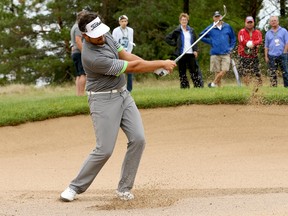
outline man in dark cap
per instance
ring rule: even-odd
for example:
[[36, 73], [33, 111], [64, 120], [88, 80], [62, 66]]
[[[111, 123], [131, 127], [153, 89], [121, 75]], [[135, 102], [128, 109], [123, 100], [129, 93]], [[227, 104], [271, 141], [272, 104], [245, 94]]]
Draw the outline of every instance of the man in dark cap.
[[219, 11], [215, 11], [213, 15], [213, 24], [209, 25], [204, 31], [200, 33], [199, 37], [200, 37], [213, 26], [214, 23], [218, 24], [208, 32], [201, 40], [205, 43], [209, 44], [211, 46], [210, 53], [211, 57], [210, 58], [210, 71], [215, 73], [215, 79], [207, 85], [210, 87], [221, 87], [221, 81], [225, 74], [229, 71], [231, 59], [230, 55], [236, 44], [236, 38], [232, 27], [228, 24], [222, 21], [222, 16]]

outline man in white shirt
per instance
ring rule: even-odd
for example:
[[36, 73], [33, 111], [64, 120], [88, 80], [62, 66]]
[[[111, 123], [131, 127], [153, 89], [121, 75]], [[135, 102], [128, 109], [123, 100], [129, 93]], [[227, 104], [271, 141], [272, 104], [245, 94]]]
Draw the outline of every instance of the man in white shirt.
[[[134, 31], [132, 28], [127, 26], [128, 24], [128, 18], [126, 15], [122, 15], [118, 18], [119, 22], [119, 26], [114, 29], [112, 33], [113, 38], [120, 44], [122, 45], [127, 52], [132, 53], [134, 42], [133, 44], [133, 39]], [[130, 73], [128, 73], [127, 76], [127, 89], [130, 93], [132, 91], [133, 75]]]

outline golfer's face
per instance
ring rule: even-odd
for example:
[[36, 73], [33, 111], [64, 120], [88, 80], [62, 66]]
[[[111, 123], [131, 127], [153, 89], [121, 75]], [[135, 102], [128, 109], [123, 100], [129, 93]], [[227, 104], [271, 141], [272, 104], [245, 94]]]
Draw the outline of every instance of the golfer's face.
[[89, 42], [95, 45], [103, 45], [105, 42], [105, 36], [103, 35], [99, 37], [95, 38], [92, 38], [86, 35], [85, 39]]

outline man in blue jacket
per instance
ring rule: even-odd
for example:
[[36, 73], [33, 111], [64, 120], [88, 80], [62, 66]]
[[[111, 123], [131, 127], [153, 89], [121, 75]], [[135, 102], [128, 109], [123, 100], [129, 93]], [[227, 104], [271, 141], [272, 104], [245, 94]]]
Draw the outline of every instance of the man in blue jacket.
[[[208, 84], [208, 87], [216, 87], [221, 86], [221, 81], [224, 75], [229, 71], [231, 59], [230, 54], [234, 48], [236, 44], [236, 37], [234, 32], [232, 28], [229, 24], [225, 23], [221, 20], [222, 17], [219, 11], [214, 11], [213, 17], [214, 23], [218, 22], [218, 24], [200, 40], [210, 45], [211, 46], [210, 55], [211, 55], [210, 60], [210, 71], [215, 73], [215, 78], [212, 82]], [[200, 33], [199, 37], [200, 37], [214, 24], [210, 24], [204, 31]]]

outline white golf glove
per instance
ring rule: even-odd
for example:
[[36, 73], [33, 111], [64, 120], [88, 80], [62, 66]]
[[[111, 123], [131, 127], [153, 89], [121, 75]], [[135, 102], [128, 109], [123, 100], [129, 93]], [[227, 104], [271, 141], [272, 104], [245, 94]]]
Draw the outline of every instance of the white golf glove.
[[254, 45], [252, 41], [251, 40], [247, 42], [246, 45], [248, 48], [253, 48]]
[[160, 76], [165, 76], [170, 73], [169, 72], [169, 71], [166, 70], [162, 68], [158, 68], [160, 69], [157, 69], [153, 72], [156, 74]]

